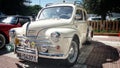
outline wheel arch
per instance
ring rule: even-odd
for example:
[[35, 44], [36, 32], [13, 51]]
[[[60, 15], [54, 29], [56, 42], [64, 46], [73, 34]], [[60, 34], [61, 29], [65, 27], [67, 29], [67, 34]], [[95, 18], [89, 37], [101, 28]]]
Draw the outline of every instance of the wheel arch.
[[[75, 60], [73, 60], [75, 61], [71, 63], [71, 61], [69, 61], [69, 54], [68, 57], [66, 60], [66, 65], [73, 66], [77, 61], [79, 54], [80, 49], [79, 51], [79, 45], [80, 41], [79, 36], [76, 34], [74, 34], [72, 40], [71, 41], [71, 45], [73, 41], [76, 42], [77, 46], [77, 48], [78, 52]], [[69, 50], [71, 50], [70, 47]]]
[[80, 41], [79, 36], [76, 34], [74, 35], [72, 40], [76, 41], [79, 47]]

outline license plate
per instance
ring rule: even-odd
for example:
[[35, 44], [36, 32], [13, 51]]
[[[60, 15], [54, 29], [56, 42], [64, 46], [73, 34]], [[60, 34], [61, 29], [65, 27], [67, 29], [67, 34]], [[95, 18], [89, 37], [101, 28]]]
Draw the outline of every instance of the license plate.
[[38, 62], [38, 58], [37, 51], [35, 54], [23, 52], [17, 52], [17, 56], [21, 59], [30, 61], [34, 62]]

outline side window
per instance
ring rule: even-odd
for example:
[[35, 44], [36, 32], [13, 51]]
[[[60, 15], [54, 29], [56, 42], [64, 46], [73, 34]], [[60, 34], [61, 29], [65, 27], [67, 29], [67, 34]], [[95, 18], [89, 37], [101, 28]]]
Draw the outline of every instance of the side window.
[[82, 10], [78, 9], [76, 12], [76, 14], [75, 19], [78, 20], [83, 20], [83, 17]]
[[11, 24], [17, 24], [18, 19], [16, 17], [12, 17], [11, 22]]
[[84, 20], [87, 20], [87, 16], [85, 12], [84, 13]]
[[22, 26], [23, 25], [27, 22], [31, 20], [28, 18], [19, 18], [19, 24], [20, 22]]

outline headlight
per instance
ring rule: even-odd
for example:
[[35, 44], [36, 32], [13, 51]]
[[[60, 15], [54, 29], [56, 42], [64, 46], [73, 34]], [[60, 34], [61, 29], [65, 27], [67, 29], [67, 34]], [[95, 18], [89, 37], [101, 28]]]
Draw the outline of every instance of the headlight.
[[15, 38], [16, 34], [16, 31], [15, 30], [11, 30], [9, 31], [9, 35], [11, 38]]
[[51, 40], [55, 42], [58, 42], [60, 39], [60, 33], [58, 32], [55, 32], [51, 33]]
[[20, 43], [18, 38], [16, 38], [16, 31], [12, 29], [9, 31], [10, 41], [10, 42], [16, 44], [14, 45], [18, 45]]

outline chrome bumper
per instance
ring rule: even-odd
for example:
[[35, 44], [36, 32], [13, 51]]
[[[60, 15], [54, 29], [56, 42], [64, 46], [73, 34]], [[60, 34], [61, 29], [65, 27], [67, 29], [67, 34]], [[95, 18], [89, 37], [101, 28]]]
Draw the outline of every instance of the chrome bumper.
[[[54, 53], [47, 53], [47, 52], [38, 52], [38, 50], [37, 49], [32, 49], [32, 48], [23, 48], [23, 47], [18, 47], [16, 48], [16, 52], [18, 56], [19, 53], [23, 53], [23, 54], [29, 54], [29, 55], [38, 56], [38, 57], [42, 57], [42, 58], [50, 58], [50, 59], [66, 59], [67, 58], [67, 56], [63, 54], [54, 54]], [[36, 51], [37, 50], [37, 51]], [[36, 52], [37, 52], [37, 53]], [[19, 57], [19, 56], [18, 57]]]

